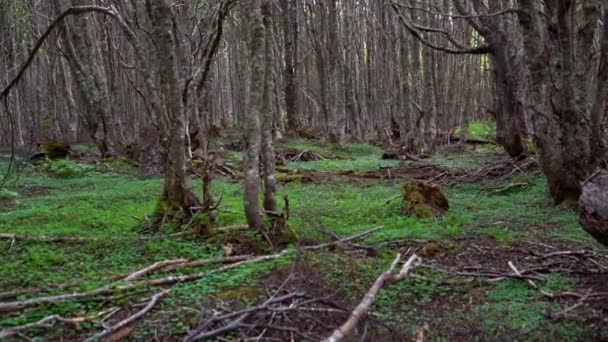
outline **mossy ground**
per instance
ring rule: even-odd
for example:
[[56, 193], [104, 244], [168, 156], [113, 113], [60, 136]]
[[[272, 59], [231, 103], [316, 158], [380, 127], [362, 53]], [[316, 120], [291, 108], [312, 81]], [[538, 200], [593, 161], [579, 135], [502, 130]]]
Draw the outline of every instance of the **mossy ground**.
[[[107, 284], [112, 276], [137, 270], [156, 261], [181, 258], [199, 259], [225, 255], [222, 247], [205, 244], [201, 239], [187, 236], [166, 238], [167, 234], [179, 232], [181, 228], [168, 223], [158, 234], [142, 237], [138, 229], [153, 211], [162, 185], [160, 178], [137, 179], [123, 163], [119, 169], [107, 163], [87, 167], [59, 165], [54, 168], [70, 172], [53, 172], [53, 166], [22, 169], [18, 180], [9, 183], [8, 191], [18, 193], [9, 203], [0, 202], [0, 232], [41, 236], [75, 236], [90, 239], [87, 243], [56, 243], [0, 240], [0, 292], [30, 287], [41, 287], [48, 295], [88, 290]], [[440, 219], [420, 219], [400, 215], [401, 203], [386, 200], [399, 194], [401, 188], [380, 182], [364, 186], [346, 183], [324, 184], [287, 183], [281, 186], [279, 196], [289, 195], [291, 206], [290, 224], [304, 240], [325, 241], [330, 238], [328, 231], [343, 237], [377, 226], [385, 226], [383, 230], [364, 239], [361, 243], [375, 245], [398, 240], [405, 245], [437, 240], [448, 254], [463, 250], [463, 240], [501, 246], [516, 246], [523, 240], [566, 245], [572, 243], [590, 249], [601, 249], [578, 226], [575, 212], [571, 208], [551, 206], [545, 182], [541, 175], [516, 173], [508, 178], [473, 184], [460, 184], [446, 190], [451, 211]], [[419, 268], [412, 277], [381, 292], [374, 308], [374, 316], [402, 329], [406, 336], [415, 336], [426, 323], [426, 337], [435, 340], [453, 339], [580, 340], [608, 337], [608, 331], [588, 322], [598, 312], [585, 306], [570, 311], [560, 320], [552, 319], [550, 313], [563, 311], [569, 304], [545, 299], [523, 280], [508, 280], [491, 283], [476, 278], [466, 282], [447, 282], [443, 273], [431, 268]], [[265, 295], [265, 289], [258, 287], [261, 279], [292, 264], [292, 255], [278, 260], [255, 264], [206, 277], [198, 281], [174, 286], [174, 290], [136, 330], [135, 338], [145, 339], [151, 335], [181, 337], [202, 317], [213, 311], [211, 305], [227, 301], [238, 306], [250, 305]], [[388, 244], [372, 257], [338, 251], [316, 252], [307, 256], [306, 262], [318, 269], [326, 286], [338, 286], [350, 305], [357, 303], [375, 278], [390, 265], [397, 248]], [[370, 145], [355, 144], [338, 147], [300, 140], [288, 140], [282, 146], [336, 155], [339, 159], [291, 163], [288, 168], [327, 171], [368, 171], [383, 166], [395, 166], [397, 162], [380, 160], [381, 149]], [[33, 321], [55, 313], [68, 317], [96, 313], [107, 304], [100, 300], [50, 305], [13, 314], [0, 315], [0, 329]], [[244, 224], [241, 184], [219, 178], [213, 184], [213, 195], [224, 199], [218, 218], [220, 226]], [[493, 151], [469, 151], [458, 154], [434, 157], [433, 161], [448, 167], [476, 170]], [[556, 291], [575, 291], [580, 280], [566, 274], [554, 274], [542, 287]], [[91, 326], [81, 326], [79, 331], [32, 331], [29, 335], [52, 339], [64, 334], [85, 336], [91, 333]], [[526, 182], [530, 184], [501, 195], [486, 196], [488, 189], [495, 189], [513, 182]], [[116, 299], [115, 304], [128, 305], [148, 297], [153, 289]], [[200, 181], [194, 181], [193, 187], [200, 196]]]

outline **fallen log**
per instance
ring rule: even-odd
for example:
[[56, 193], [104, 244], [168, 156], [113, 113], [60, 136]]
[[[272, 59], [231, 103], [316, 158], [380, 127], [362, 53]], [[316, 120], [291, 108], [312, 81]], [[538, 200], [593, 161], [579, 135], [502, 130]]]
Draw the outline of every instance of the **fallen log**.
[[582, 194], [578, 202], [580, 223], [584, 230], [592, 236], [596, 240], [608, 248], [608, 170], [599, 169], [583, 184]]

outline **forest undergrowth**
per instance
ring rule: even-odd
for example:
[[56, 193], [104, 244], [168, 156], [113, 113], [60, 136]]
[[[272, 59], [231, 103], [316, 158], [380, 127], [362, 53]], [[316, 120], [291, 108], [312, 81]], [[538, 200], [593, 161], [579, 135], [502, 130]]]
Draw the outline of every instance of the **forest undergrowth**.
[[[315, 313], [280, 311], [273, 313], [256, 312], [247, 317], [250, 323], [222, 337], [229, 340], [259, 335], [268, 340], [290, 337], [301, 340], [325, 337], [344, 320], [377, 277], [389, 266], [397, 252], [418, 253], [423, 261], [410, 277], [380, 292], [372, 312], [358, 333], [374, 340], [472, 340], [600, 340], [608, 338], [607, 310], [608, 256], [579, 226], [574, 208], [551, 204], [545, 180], [535, 168], [515, 169], [498, 177], [479, 172], [477, 177], [467, 177], [493, 164], [509, 161], [508, 155], [485, 146], [455, 151], [446, 150], [427, 160], [408, 162], [400, 166], [398, 161], [381, 159], [382, 149], [368, 144], [350, 144], [340, 147], [302, 140], [286, 140], [280, 146], [336, 157], [286, 163], [286, 172], [303, 171], [322, 172], [330, 181], [292, 181], [281, 184], [279, 196], [289, 196], [291, 214], [288, 224], [296, 230], [302, 244], [313, 245], [384, 227], [354, 242], [308, 252], [293, 245], [276, 258], [219, 271], [217, 265], [179, 266], [148, 274], [146, 280], [135, 283], [125, 281], [126, 276], [157, 262], [232, 257], [239, 254], [239, 246], [206, 243], [203, 236], [169, 222], [153, 235], [139, 232], [153, 211], [163, 183], [159, 177], [138, 178], [129, 162], [114, 159], [104, 162], [61, 160], [25, 167], [0, 195], [0, 302], [24, 301], [34, 298], [91, 291], [113, 284], [111, 290], [79, 300], [65, 301], [0, 312], [0, 330], [32, 323], [53, 315], [83, 318], [78, 323], [62, 321], [12, 334], [8, 340], [83, 340], [142, 309], [156, 292], [164, 298], [139, 322], [111, 333], [113, 337], [130, 337], [140, 340], [181, 340], [203, 321], [217, 314], [233, 312], [264, 303], [275, 289], [303, 292], [324, 308]], [[442, 169], [436, 176], [454, 175], [443, 187], [451, 208], [443, 218], [423, 219], [401, 215], [400, 177], [358, 177], [365, 172], [420, 167], [420, 163]], [[220, 176], [212, 183], [212, 194], [222, 200], [217, 217], [217, 227], [244, 225], [242, 210], [243, 189], [238, 181]], [[147, 280], [202, 273], [198, 279], [159, 286], [152, 285]], [[225, 152], [224, 159], [240, 159], [239, 152]], [[191, 185], [200, 196], [200, 180], [194, 179]], [[3, 153], [0, 163], [6, 164], [9, 156]], [[137, 284], [125, 291], [116, 289]]]

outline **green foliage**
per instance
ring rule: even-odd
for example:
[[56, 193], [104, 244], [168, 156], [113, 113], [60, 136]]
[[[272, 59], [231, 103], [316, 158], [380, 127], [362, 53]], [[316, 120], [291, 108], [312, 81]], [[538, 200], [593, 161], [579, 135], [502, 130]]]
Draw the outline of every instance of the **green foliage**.
[[15, 201], [18, 197], [18, 193], [14, 191], [10, 191], [10, 190], [4, 188], [0, 188], [0, 202], [10, 202]]
[[[58, 169], [92, 167], [86, 171], [68, 172], [69, 177], [48, 177], [33, 170], [26, 170], [20, 175], [19, 188], [21, 203], [0, 215], [0, 232], [52, 236], [80, 236], [91, 240], [80, 244], [18, 241], [14, 244], [0, 240], [0, 251], [5, 251], [0, 269], [0, 288], [10, 290], [32, 286], [43, 286], [52, 294], [89, 290], [107, 284], [110, 277], [140, 269], [157, 261], [178, 258], [201, 259], [225, 255], [220, 244], [208, 244], [199, 236], [186, 235], [177, 237], [149, 235], [142, 239], [138, 229], [153, 211], [162, 188], [162, 178], [140, 180], [124, 174], [95, 173], [95, 167], [70, 161], [45, 162]], [[349, 236], [376, 226], [385, 226], [383, 230], [357, 242], [372, 245], [387, 241], [403, 241], [403, 248], [420, 246], [414, 239], [438, 241], [447, 249], [443, 253], [456, 253], [462, 241], [495, 239], [502, 244], [513, 244], [523, 237], [533, 240], [558, 239], [596, 246], [578, 225], [576, 214], [570, 207], [551, 207], [545, 181], [541, 176], [515, 174], [511, 178], [471, 184], [460, 184], [445, 190], [451, 209], [444, 217], [436, 219], [420, 219], [400, 215], [401, 202], [395, 201], [386, 204], [386, 200], [400, 193], [400, 187], [379, 182], [364, 187], [347, 183], [319, 184], [290, 183], [281, 186], [279, 196], [289, 195], [291, 210], [290, 225], [303, 240], [329, 241], [328, 230], [340, 236]], [[480, 326], [486, 339], [520, 336], [522, 340], [562, 339], [576, 340], [589, 331], [582, 318], [578, 321], [574, 314], [566, 321], [552, 321], [549, 314], [565, 309], [559, 302], [546, 301], [524, 281], [511, 279], [489, 284], [480, 279], [468, 279], [458, 282], [435, 269], [420, 267], [411, 277], [380, 292], [373, 310], [374, 316], [414, 334], [424, 322], [436, 324], [429, 331], [429, 339], [440, 341], [445, 327], [461, 324]], [[159, 305], [163, 312], [177, 312], [165, 328], [176, 334], [185, 333], [202, 318], [200, 313], [184, 310], [216, 298], [244, 306], [259, 301], [258, 295], [266, 295], [258, 281], [279, 269], [289, 267], [293, 261], [293, 252], [280, 259], [248, 265], [227, 272], [210, 273], [199, 281], [175, 285], [172, 294]], [[388, 267], [399, 247], [380, 247], [373, 257], [363, 257], [338, 250], [303, 254], [305, 258], [323, 278], [323, 287], [342, 292], [347, 305], [356, 304], [378, 275]], [[344, 158], [291, 164], [289, 168], [306, 168], [318, 170], [372, 170], [381, 165], [397, 165], [396, 161], [380, 161], [381, 148], [360, 144], [349, 144], [342, 147], [301, 140], [288, 140], [283, 145]], [[218, 226], [239, 225], [245, 222], [242, 207], [243, 190], [239, 183], [219, 179], [212, 182], [212, 194], [217, 198], [222, 197], [222, 211], [217, 214]], [[19, 316], [0, 318], [0, 328], [31, 322], [54, 313], [68, 317], [98, 313], [99, 302], [59, 304], [25, 311]], [[456, 167], [472, 169], [505, 156], [487, 152], [469, 151], [461, 154], [436, 156], [433, 161]], [[543, 289], [554, 292], [573, 291], [577, 281], [566, 276], [550, 275], [546, 282], [538, 282]], [[498, 196], [485, 196], [486, 191], [514, 182], [529, 182], [529, 186]], [[27, 196], [25, 188], [42, 187], [49, 190], [48, 196]], [[177, 269], [174, 274], [212, 271], [216, 264], [192, 269]], [[133, 338], [144, 340], [152, 338], [147, 332], [145, 319]], [[168, 223], [158, 234], [169, 234], [182, 231], [184, 227]], [[129, 305], [150, 293], [139, 296], [129, 296], [116, 300]], [[228, 152], [225, 159], [238, 160], [242, 155]], [[191, 186], [200, 197], [200, 183], [197, 179]], [[68, 289], [57, 289], [56, 284], [75, 283]], [[58, 326], [46, 332], [56, 334], [62, 333]], [[58, 334], [44, 337], [50, 340], [59, 340]], [[478, 292], [483, 301], [470, 300]], [[73, 148], [87, 150], [86, 145]]]
[[51, 160], [47, 159], [41, 163], [40, 167], [49, 174], [55, 177], [60, 178], [76, 178], [93, 175], [95, 172], [95, 166], [79, 163], [78, 163], [69, 159], [65, 159]]
[[[495, 139], [496, 135], [496, 123], [492, 121], [474, 121], [469, 123], [467, 134], [468, 137], [473, 137], [491, 140]], [[458, 127], [455, 132], [458, 135], [460, 135], [462, 131], [462, 127]]]

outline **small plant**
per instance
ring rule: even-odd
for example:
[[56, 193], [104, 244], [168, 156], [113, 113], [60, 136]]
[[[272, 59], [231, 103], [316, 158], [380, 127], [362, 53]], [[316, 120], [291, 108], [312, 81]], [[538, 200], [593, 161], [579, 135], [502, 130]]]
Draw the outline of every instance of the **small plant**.
[[58, 160], [45, 160], [41, 165], [43, 170], [44, 170], [53, 176], [59, 178], [75, 178], [87, 176], [93, 174], [95, 169], [94, 166], [78, 163], [68, 159], [62, 159]]
[[[496, 136], [496, 125], [494, 122], [486, 121], [475, 121], [470, 123], [469, 122], [467, 133], [468, 137], [475, 137], [485, 139], [494, 139]], [[461, 135], [462, 128], [458, 127], [455, 132], [457, 135]]]
[[18, 193], [13, 191], [10, 191], [6, 189], [2, 188], [0, 188], [0, 202], [12, 202], [16, 200], [18, 196]]

